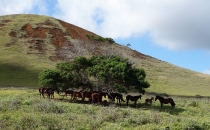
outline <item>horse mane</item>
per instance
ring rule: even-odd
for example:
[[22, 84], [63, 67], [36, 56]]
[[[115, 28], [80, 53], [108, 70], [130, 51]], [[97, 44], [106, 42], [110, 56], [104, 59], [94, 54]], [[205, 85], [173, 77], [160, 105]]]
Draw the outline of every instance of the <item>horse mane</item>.
[[160, 96], [155, 96], [160, 99], [164, 99], [164, 97]]

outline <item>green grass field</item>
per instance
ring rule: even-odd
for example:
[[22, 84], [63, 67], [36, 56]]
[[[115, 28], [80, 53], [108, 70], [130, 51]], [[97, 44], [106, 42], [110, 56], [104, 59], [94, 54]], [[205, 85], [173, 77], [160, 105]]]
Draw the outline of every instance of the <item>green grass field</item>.
[[152, 97], [149, 95], [144, 95], [141, 100], [138, 100], [137, 107], [134, 107], [132, 102], [128, 108], [124, 102], [120, 108], [120, 106], [112, 105], [107, 106], [101, 105], [93, 105], [81, 103], [73, 103], [66, 99], [61, 100], [61, 98], [56, 93], [55, 99], [46, 99], [40, 98], [38, 91], [33, 89], [15, 88], [0, 88], [0, 130], [24, 130], [28, 129], [33, 130], [47, 130], [51, 129], [74, 130], [105, 130], [109, 129], [116, 130], [142, 130], [140, 129], [149, 130], [164, 130], [168, 129], [173, 130], [210, 130], [210, 114], [209, 110], [210, 106], [210, 102], [209, 98], [194, 98], [172, 97], [175, 101], [176, 105], [175, 109], [171, 109], [169, 105], [165, 105], [161, 109], [158, 101], [153, 101], [152, 107], [144, 105], [144, 99]]

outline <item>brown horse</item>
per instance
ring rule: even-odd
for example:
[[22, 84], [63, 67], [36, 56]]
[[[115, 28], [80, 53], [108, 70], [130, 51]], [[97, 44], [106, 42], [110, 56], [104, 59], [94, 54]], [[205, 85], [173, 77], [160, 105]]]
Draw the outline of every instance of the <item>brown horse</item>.
[[55, 89], [51, 88], [49, 88], [41, 87], [40, 89], [39, 87], [40, 99], [42, 95], [43, 98], [45, 98], [44, 94], [47, 94], [48, 96], [48, 98], [54, 98], [54, 93]]
[[156, 96], [155, 101], [158, 99], [160, 101], [161, 107], [162, 109], [163, 104], [169, 104], [170, 103], [172, 107], [173, 108], [174, 108], [176, 104], [175, 104], [173, 99], [171, 98], [164, 98], [160, 96]]
[[127, 102], [127, 106], [128, 106], [129, 100], [133, 101], [135, 106], [136, 106], [136, 103], [139, 98], [141, 99], [141, 95], [137, 96], [135, 96], [127, 95], [126, 98]]
[[70, 95], [71, 97], [71, 101], [73, 98], [73, 92], [75, 91], [71, 90], [68, 90], [68, 89], [64, 92], [67, 99], [67, 95]]
[[145, 104], [146, 106], [149, 102], [151, 106], [152, 102], [154, 99], [152, 96], [150, 99], [145, 99]]
[[73, 101], [74, 103], [77, 99], [78, 98], [82, 98], [81, 92], [73, 92]]
[[81, 92], [82, 98], [83, 103], [86, 97], [87, 99], [88, 97], [90, 104], [92, 100], [91, 94], [92, 96], [92, 93], [99, 93], [96, 91], [89, 92], [85, 91], [83, 92]]
[[96, 100], [97, 104], [100, 102], [101, 104], [102, 100], [102, 97], [105, 97], [106, 98], [107, 93], [102, 92], [98, 92], [96, 93], [92, 93], [91, 96], [92, 102], [93, 104]]
[[41, 95], [44, 99], [45, 98], [44, 95], [44, 93], [47, 88], [43, 87], [40, 87], [39, 89], [40, 97], [41, 99]]
[[108, 98], [112, 100], [113, 101], [115, 101], [115, 97], [117, 99], [117, 103], [121, 104], [120, 101], [121, 101], [125, 102], [123, 98], [123, 95], [119, 93], [110, 93], [108, 96]]

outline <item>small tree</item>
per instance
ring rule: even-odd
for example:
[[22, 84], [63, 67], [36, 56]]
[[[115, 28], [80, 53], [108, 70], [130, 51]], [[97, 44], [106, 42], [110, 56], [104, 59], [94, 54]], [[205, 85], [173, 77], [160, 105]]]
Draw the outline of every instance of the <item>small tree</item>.
[[57, 88], [59, 87], [61, 82], [61, 78], [60, 73], [56, 70], [50, 70], [48, 69], [43, 71], [39, 74], [38, 79], [39, 85], [41, 85], [47, 87]]

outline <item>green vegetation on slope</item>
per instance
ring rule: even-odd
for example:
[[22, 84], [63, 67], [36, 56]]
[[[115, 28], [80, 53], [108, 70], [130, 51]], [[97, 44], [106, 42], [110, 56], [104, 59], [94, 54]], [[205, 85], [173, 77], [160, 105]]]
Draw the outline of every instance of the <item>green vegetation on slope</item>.
[[[28, 15], [15, 15], [1, 16], [0, 19], [0, 87], [9, 86], [38, 87], [38, 75], [42, 70], [47, 69], [55, 69], [56, 62], [49, 60], [49, 57], [54, 55], [57, 50], [54, 45], [50, 44], [51, 36], [49, 33], [43, 41], [45, 51], [44, 55], [38, 51], [34, 50], [32, 51], [33, 55], [27, 52], [31, 52], [30, 47], [29, 41], [36, 40], [41, 40], [34, 38], [30, 39], [21, 37], [25, 32], [21, 30], [24, 25], [28, 23], [34, 28], [38, 27], [42, 23], [46, 22], [53, 23], [54, 26], [42, 25], [47, 28], [54, 29], [58, 29], [63, 31], [61, 32], [66, 32], [66, 28], [60, 24], [57, 20], [46, 16]], [[136, 53], [132, 50], [126, 46], [122, 46], [117, 44], [103, 44], [103, 47], [101, 44], [97, 44], [97, 47], [91, 44], [87, 44], [84, 40], [84, 44], [77, 44], [76, 38], [72, 40], [70, 36], [64, 36], [70, 41], [75, 41], [75, 46], [71, 46], [73, 51], [76, 46], [79, 53], [78, 48], [85, 54], [83, 55], [90, 56], [94, 52], [94, 48], [98, 52], [109, 55], [111, 54], [121, 56], [124, 58], [128, 58], [137, 68], [143, 68], [146, 72], [147, 76], [146, 80], [150, 83], [151, 87], [146, 90], [146, 92], [165, 93], [171, 95], [182, 95], [193, 96], [197, 95], [204, 96], [209, 96], [210, 92], [209, 86], [210, 82], [210, 76], [203, 74], [195, 72], [182, 68], [173, 65], [150, 57], [146, 56], [141, 57], [140, 53]], [[15, 37], [10, 36], [11, 31], [16, 32], [17, 36]], [[100, 50], [99, 46], [101, 45], [104, 50]], [[80, 45], [84, 45], [84, 48], [80, 48]], [[88, 53], [89, 49], [92, 53]]]

